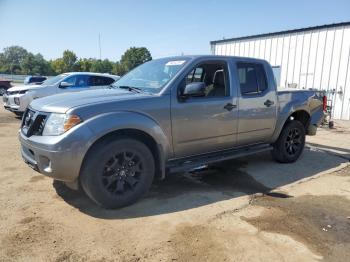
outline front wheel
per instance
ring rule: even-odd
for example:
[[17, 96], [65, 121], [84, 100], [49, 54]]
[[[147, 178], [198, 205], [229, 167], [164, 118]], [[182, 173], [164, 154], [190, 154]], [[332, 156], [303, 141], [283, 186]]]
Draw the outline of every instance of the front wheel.
[[155, 174], [155, 167], [154, 158], [148, 147], [143, 143], [137, 140], [129, 138], [120, 138], [115, 140], [105, 140], [94, 146], [88, 154], [84, 162], [80, 176], [81, 185], [88, 196], [98, 204], [106, 208], [118, 208], [129, 205], [137, 201], [143, 194], [147, 192], [151, 185]]
[[17, 117], [22, 118], [22, 117], [24, 113], [22, 112], [14, 112], [14, 113]]
[[304, 148], [305, 142], [305, 129], [302, 123], [296, 120], [292, 120], [294, 121], [289, 122], [284, 126], [282, 131], [278, 139], [273, 146], [272, 155], [276, 161], [283, 163], [291, 163], [296, 161], [300, 156]]
[[0, 87], [0, 96], [3, 96], [6, 92], [6, 88], [4, 87]]

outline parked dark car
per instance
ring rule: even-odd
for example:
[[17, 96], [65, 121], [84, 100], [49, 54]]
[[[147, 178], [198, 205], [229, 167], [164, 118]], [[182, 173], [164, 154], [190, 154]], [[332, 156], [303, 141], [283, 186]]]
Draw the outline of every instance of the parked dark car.
[[11, 82], [10, 80], [4, 80], [0, 79], [0, 96], [4, 95], [6, 93], [7, 89], [11, 88], [12, 87]]
[[25, 86], [26, 85], [31, 84], [41, 84], [48, 78], [44, 76], [27, 76], [24, 81]]

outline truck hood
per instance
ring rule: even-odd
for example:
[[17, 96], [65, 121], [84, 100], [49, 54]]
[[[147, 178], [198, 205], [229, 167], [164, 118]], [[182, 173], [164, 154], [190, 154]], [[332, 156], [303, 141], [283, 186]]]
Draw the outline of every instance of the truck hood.
[[59, 94], [46, 97], [34, 100], [30, 105], [31, 108], [35, 110], [45, 112], [66, 113], [70, 109], [77, 107], [82, 106], [89, 104], [93, 104], [105, 102], [116, 101], [121, 101], [130, 100], [142, 97], [148, 97], [152, 95], [144, 93], [134, 93], [126, 90], [118, 89], [96, 89], [98, 90], [79, 91], [81, 92]]
[[39, 85], [20, 85], [22, 86], [17, 86], [9, 88], [8, 91], [13, 92], [28, 90], [34, 90], [46, 87], [47, 86]]

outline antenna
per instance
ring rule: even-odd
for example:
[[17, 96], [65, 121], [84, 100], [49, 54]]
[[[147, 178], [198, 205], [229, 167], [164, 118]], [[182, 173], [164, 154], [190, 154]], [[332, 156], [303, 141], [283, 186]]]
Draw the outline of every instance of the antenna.
[[99, 58], [101, 61], [101, 39], [100, 34], [99, 32], [98, 38], [99, 52]]

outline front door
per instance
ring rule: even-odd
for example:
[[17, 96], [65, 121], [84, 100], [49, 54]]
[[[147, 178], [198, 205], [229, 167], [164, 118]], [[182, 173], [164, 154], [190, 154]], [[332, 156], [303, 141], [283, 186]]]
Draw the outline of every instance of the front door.
[[[236, 143], [237, 125], [237, 104], [236, 97], [230, 88], [229, 72], [227, 63], [224, 59], [223, 61], [213, 61], [203, 62], [194, 67], [183, 80], [178, 88], [177, 94], [177, 98], [173, 100], [171, 108], [173, 142], [175, 157], [182, 157], [221, 150], [234, 147]], [[195, 82], [202, 82], [205, 87], [204, 95], [198, 96], [190, 96], [183, 98], [181, 95], [186, 85], [190, 84]]]

